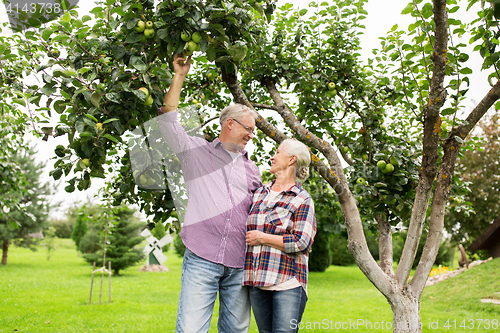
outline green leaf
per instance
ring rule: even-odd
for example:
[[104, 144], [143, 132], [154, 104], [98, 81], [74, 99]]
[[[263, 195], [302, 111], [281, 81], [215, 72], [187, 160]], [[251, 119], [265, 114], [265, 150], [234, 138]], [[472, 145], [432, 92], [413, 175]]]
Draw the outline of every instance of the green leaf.
[[104, 134], [104, 138], [105, 137], [110, 140], [116, 143], [120, 143], [118, 142], [120, 141], [113, 136], [109, 134]]
[[14, 98], [13, 101], [13, 103], [19, 104], [24, 106], [25, 107], [26, 107], [26, 103], [24, 99], [20, 98]]
[[54, 104], [54, 109], [58, 114], [62, 114], [66, 108], [66, 106], [65, 102], [61, 100], [57, 100]]
[[96, 123], [99, 121], [93, 116], [89, 114], [85, 114], [86, 117], [92, 120]]
[[308, 11], [308, 10], [304, 8], [305, 9], [300, 10], [299, 14], [300, 16], [304, 16]]
[[140, 71], [144, 71], [148, 68], [142, 59], [142, 57], [136, 56], [131, 56], [130, 60], [130, 64], [135, 68]]
[[42, 40], [43, 38], [46, 42], [48, 40], [52, 33], [53, 32], [51, 28], [45, 28], [42, 32], [41, 37], [42, 35]]
[[110, 101], [118, 104], [121, 103], [120, 99], [120, 95], [117, 93], [108, 93], [104, 96]]
[[59, 180], [61, 177], [63, 173], [62, 169], [59, 169], [58, 167], [58, 169], [50, 171], [49, 174], [51, 176], [55, 179], [53, 180]]
[[95, 92], [92, 93], [91, 98], [91, 102], [95, 107], [99, 107], [101, 97], [99, 93], [95, 91]]
[[472, 69], [471, 69], [467, 67], [460, 69], [460, 73], [466, 75], [471, 74], [473, 73]]
[[144, 34], [140, 33], [142, 34], [137, 33], [133, 33], [129, 35], [128, 35], [125, 41], [127, 43], [136, 43], [140, 41], [144, 35]]
[[85, 131], [81, 133], [80, 136], [83, 137], [92, 137], [93, 135], [91, 132]]
[[213, 62], [216, 58], [216, 52], [212, 45], [209, 45], [207, 52], [207, 60], [211, 62]]
[[408, 7], [405, 7], [401, 13], [402, 14], [404, 15], [409, 14], [413, 11], [414, 8], [413, 3], [410, 3], [406, 6]]
[[109, 119], [103, 122], [103, 125], [109, 123], [113, 121], [120, 120], [116, 118], [111, 118], [113, 119]]

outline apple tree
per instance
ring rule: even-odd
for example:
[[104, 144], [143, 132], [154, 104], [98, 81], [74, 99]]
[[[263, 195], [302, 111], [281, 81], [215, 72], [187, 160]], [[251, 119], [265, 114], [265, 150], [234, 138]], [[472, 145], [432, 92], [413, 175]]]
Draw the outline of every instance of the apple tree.
[[[105, 0], [92, 10], [95, 20], [69, 9], [57, 22], [42, 25], [19, 35], [18, 49], [28, 58], [33, 57], [30, 69], [37, 72], [41, 84], [25, 83], [19, 91], [33, 104], [38, 114], [48, 117], [53, 110], [60, 116], [57, 125], [43, 128], [44, 135], [66, 135], [70, 143], [57, 148], [53, 177], [59, 179], [63, 174], [68, 178], [67, 192], [88, 189], [93, 178], [114, 174], [108, 190], [117, 206], [124, 201], [139, 203], [143, 211], [158, 220], [166, 220], [174, 208], [170, 191], [150, 191], [147, 187], [135, 184], [125, 139], [127, 134], [155, 116], [171, 79], [170, 59], [174, 53], [192, 54], [196, 62], [183, 91], [183, 102], [200, 108], [207, 139], [215, 136], [218, 127], [210, 123], [211, 110], [220, 110], [231, 101], [251, 106], [261, 114], [257, 121], [260, 141], [254, 158], [258, 163], [269, 156], [264, 145], [268, 139], [278, 143], [288, 137], [296, 137], [311, 148], [313, 168], [335, 192], [349, 237], [348, 246], [362, 272], [386, 298], [394, 314], [393, 327], [395, 332], [421, 332], [419, 311], [420, 297], [437, 254], [444, 226], [444, 215], [449, 194], [463, 196], [454, 173], [455, 163], [467, 136], [479, 120], [498, 99], [500, 86], [495, 69], [498, 60], [494, 30], [497, 26], [491, 5], [480, 9], [477, 20], [467, 23], [450, 17], [460, 8], [457, 0], [412, 1], [403, 11], [416, 19], [406, 30], [400, 30], [395, 26], [382, 41], [381, 47], [365, 65], [359, 55], [365, 0], [311, 3], [308, 8], [297, 10], [290, 5], [278, 7], [271, 1], [215, 1], [173, 0], [160, 2], [156, 7], [152, 1], [125, 1]], [[473, 31], [473, 42], [484, 60], [483, 69], [491, 71], [492, 89], [468, 115], [460, 118], [472, 71], [468, 66], [464, 43], [454, 44], [467, 30]], [[397, 270], [393, 271], [392, 230], [400, 225], [407, 226], [408, 234]], [[369, 253], [364, 232], [366, 223], [378, 230], [380, 264]], [[424, 227], [428, 229], [425, 247], [413, 278], [409, 281], [410, 272]], [[468, 7], [476, 8], [478, 1], [468, 0]], [[38, 56], [48, 54], [48, 62]], [[341, 158], [349, 165], [345, 170]]]

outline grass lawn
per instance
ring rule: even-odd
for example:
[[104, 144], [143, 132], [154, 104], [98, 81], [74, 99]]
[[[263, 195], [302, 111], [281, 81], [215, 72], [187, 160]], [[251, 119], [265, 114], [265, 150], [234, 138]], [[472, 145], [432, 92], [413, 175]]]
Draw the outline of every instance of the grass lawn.
[[[79, 258], [71, 240], [59, 240], [59, 247], [52, 255], [50, 261], [46, 261], [46, 252], [42, 247], [36, 252], [21, 248], [11, 247], [9, 251], [8, 265], [0, 267], [0, 332], [174, 332], [180, 282], [181, 260], [172, 250], [167, 254], [169, 272], [146, 273], [138, 271], [142, 264], [123, 271], [121, 276], [112, 277], [112, 304], [108, 303], [108, 279], [104, 280], [102, 304], [99, 304], [100, 274], [95, 278], [92, 305], [88, 305], [92, 267]], [[391, 332], [391, 329], [376, 329], [381, 322], [392, 322], [392, 313], [385, 299], [364, 276], [356, 266], [346, 267], [331, 266], [325, 273], [310, 273], [309, 299], [302, 321], [303, 332]], [[494, 329], [492, 320], [500, 321], [500, 305], [480, 303], [481, 298], [500, 298], [500, 258], [463, 273], [440, 284], [426, 288], [422, 297], [421, 309], [423, 332], [500, 332], [499, 326]], [[484, 329], [485, 321], [478, 330], [480, 319], [490, 319], [490, 329]], [[215, 311], [210, 332], [216, 332], [217, 311]], [[465, 329], [460, 327], [464, 320], [475, 319], [473, 329], [469, 320], [465, 322]], [[257, 332], [256, 325], [252, 319], [250, 332]], [[449, 318], [449, 328], [443, 327]]]

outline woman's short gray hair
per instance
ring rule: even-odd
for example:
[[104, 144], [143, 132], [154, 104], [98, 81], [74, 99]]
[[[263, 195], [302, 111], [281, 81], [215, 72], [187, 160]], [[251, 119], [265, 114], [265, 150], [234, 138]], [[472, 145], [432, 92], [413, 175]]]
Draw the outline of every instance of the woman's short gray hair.
[[307, 146], [301, 142], [293, 138], [284, 140], [281, 144], [288, 156], [297, 156], [295, 174], [295, 180], [302, 182], [308, 178], [309, 174], [309, 165], [311, 162], [311, 158], [309, 150]]
[[233, 104], [226, 107], [220, 112], [219, 121], [222, 127], [224, 125], [228, 119], [234, 118], [238, 120], [241, 120], [244, 116], [244, 115], [249, 113], [250, 114], [256, 119], [258, 118], [258, 114], [252, 109], [246, 105], [240, 104], [236, 103], [238, 104]]

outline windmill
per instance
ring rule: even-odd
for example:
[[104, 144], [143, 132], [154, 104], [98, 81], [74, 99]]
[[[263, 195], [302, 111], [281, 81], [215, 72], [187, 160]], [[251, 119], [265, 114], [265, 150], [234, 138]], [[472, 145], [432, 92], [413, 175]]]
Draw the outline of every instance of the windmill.
[[165, 245], [173, 241], [172, 237], [167, 233], [164, 237], [159, 240], [151, 234], [151, 232], [146, 228], [141, 232], [141, 236], [145, 237], [148, 243], [143, 250], [146, 255], [148, 255], [148, 261], [147, 265], [160, 265], [167, 260], [167, 257], [163, 254], [162, 249]]

